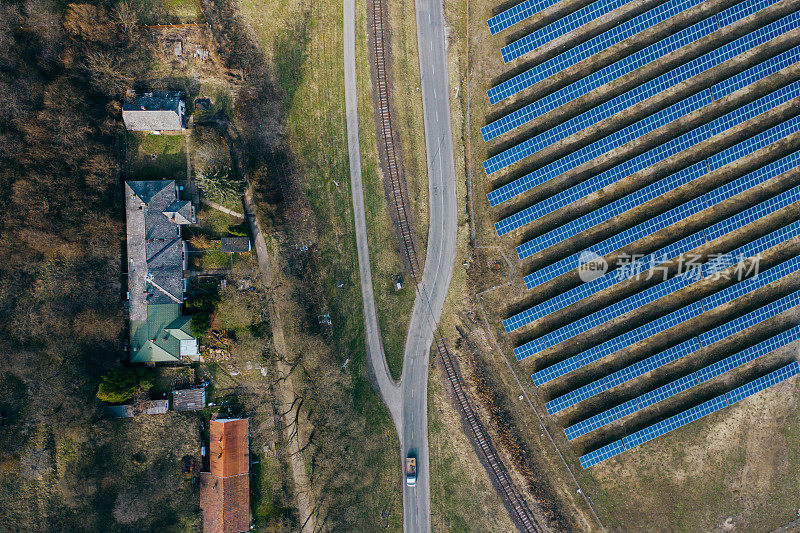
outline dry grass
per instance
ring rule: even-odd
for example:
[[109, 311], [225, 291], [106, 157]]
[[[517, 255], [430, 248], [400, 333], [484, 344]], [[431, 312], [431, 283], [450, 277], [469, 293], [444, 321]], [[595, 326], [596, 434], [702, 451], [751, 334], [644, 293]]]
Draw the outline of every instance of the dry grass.
[[459, 413], [454, 410], [443, 389], [438, 368], [434, 368], [430, 373], [428, 408], [431, 481], [431, 526], [434, 531], [446, 531], [461, 532], [465, 531], [498, 532], [515, 530], [514, 526], [486, 474], [483, 466], [478, 459], [471, 444], [463, 432]]

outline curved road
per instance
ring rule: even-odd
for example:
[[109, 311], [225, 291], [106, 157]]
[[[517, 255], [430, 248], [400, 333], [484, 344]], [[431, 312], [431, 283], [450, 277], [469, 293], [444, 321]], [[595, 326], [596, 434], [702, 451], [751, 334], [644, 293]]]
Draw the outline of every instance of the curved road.
[[386, 363], [374, 301], [367, 239], [361, 171], [356, 90], [354, 0], [344, 0], [344, 56], [346, 112], [352, 193], [369, 366], [375, 382], [395, 424], [401, 443], [401, 462], [409, 452], [418, 458], [418, 478], [416, 487], [404, 487], [404, 531], [409, 532], [430, 531], [430, 496], [427, 417], [427, 382], [430, 348], [451, 279], [456, 250], [457, 226], [457, 209], [443, 10], [440, 0], [416, 0], [416, 18], [427, 158], [430, 210], [428, 244], [425, 264], [410, 322], [400, 384], [391, 379]]

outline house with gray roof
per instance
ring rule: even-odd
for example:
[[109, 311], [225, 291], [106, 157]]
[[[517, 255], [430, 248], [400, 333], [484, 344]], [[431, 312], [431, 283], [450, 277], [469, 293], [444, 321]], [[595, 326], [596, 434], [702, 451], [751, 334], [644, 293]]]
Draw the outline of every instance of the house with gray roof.
[[128, 274], [130, 326], [131, 362], [180, 362], [182, 357], [196, 358], [199, 354], [196, 339], [191, 335], [190, 317], [181, 315], [186, 287], [184, 272], [188, 267], [187, 247], [181, 233], [182, 226], [196, 222], [195, 209], [191, 202], [180, 199], [178, 186], [174, 180], [126, 181], [125, 186], [127, 230]]
[[180, 91], [154, 91], [146, 93], [131, 94], [129, 99], [124, 102], [122, 110], [123, 120], [128, 131], [149, 131], [153, 132], [170, 131], [179, 131], [185, 129], [185, 103], [182, 99]]

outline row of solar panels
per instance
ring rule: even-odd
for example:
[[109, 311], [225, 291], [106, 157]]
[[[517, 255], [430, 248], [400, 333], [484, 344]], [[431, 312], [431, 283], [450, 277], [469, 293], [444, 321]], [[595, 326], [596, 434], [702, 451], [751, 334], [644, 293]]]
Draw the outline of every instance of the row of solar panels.
[[[497, 103], [535, 85], [540, 82], [609, 48], [681, 13], [687, 9], [700, 4], [702, 0], [669, 0], [645, 13], [618, 25], [604, 33], [565, 51], [489, 89], [487, 95], [492, 106]], [[610, 64], [601, 65], [603, 68], [594, 74], [607, 82], [622, 76], [651, 61], [714, 31], [718, 25], [716, 17], [712, 16], [686, 28], [674, 25], [674, 35], [655, 42], [638, 52], [626, 51], [627, 47], [616, 50], [620, 55], [631, 54]], [[559, 94], [563, 103], [581, 96], [575, 92], [584, 89], [585, 82], [578, 81], [552, 94]]]
[[[728, 328], [719, 333], [703, 334], [683, 342], [676, 347], [672, 347], [631, 365], [561, 395], [546, 403], [548, 413], [554, 414], [629, 381], [686, 355], [695, 349], [711, 344], [710, 340], [716, 342], [726, 337], [716, 338], [725, 331], [738, 332], [752, 325], [752, 319], [764, 317], [769, 318], [784, 311], [786, 306], [797, 300], [795, 295], [784, 300], [768, 305], [767, 309], [754, 311], [733, 320], [737, 325], [734, 329]], [[782, 264], [780, 268], [773, 268], [765, 275], [752, 280], [753, 284], [741, 284], [733, 285], [743, 291], [742, 295], [794, 272], [800, 265], [800, 260], [796, 259]], [[715, 302], [707, 298], [702, 301], [703, 308], [707, 311], [732, 300], [729, 293], [719, 293], [720, 300]]]
[[564, 429], [568, 440], [573, 440], [676, 395], [695, 386], [711, 380], [729, 371], [744, 365], [794, 341], [800, 336], [800, 326], [796, 326], [788, 330], [767, 339], [751, 347], [724, 358], [718, 361], [622, 403], [570, 426]]
[[[486, 161], [490, 164], [505, 164], [500, 161], [519, 161], [518, 155], [523, 157], [535, 153], [588, 127], [601, 122], [634, 105], [658, 95], [664, 90], [724, 63], [749, 50], [790, 30], [800, 27], [800, 12], [766, 26], [662, 75], [655, 79], [648, 81], [585, 112], [529, 139]], [[708, 100], [701, 96], [697, 99], [687, 99], [673, 104], [634, 124], [594, 142], [589, 145], [544, 166], [490, 192], [488, 196], [491, 205], [498, 205], [618, 147], [659, 128], [707, 104]], [[776, 72], [798, 61], [799, 52], [795, 49], [766, 60], [712, 86], [711, 93], [716, 99], [720, 99], [752, 83]], [[501, 235], [524, 225], [514, 222], [523, 216], [525, 224], [547, 213], [533, 213], [524, 210], [513, 218], [499, 222], [496, 228]], [[534, 118], [541, 113], [534, 112], [530, 118]], [[551, 203], [548, 198], [544, 205]]]
[[[569, 391], [546, 403], [547, 411], [552, 414], [577, 404], [614, 387], [634, 379], [646, 373], [686, 355], [695, 349], [703, 346], [699, 339], [693, 338], [689, 340], [619, 370], [585, 385]], [[800, 221], [795, 221], [789, 225], [756, 240], [732, 252], [735, 257], [750, 257], [761, 251], [777, 245], [800, 234]], [[703, 268], [705, 275], [713, 275], [710, 269], [706, 269], [709, 265], [704, 263]], [[720, 304], [705, 308], [715, 307]], [[741, 285], [742, 289], [747, 286]]]
[[[538, 371], [532, 375], [533, 382], [539, 386], [552, 380], [566, 375], [582, 367], [601, 360], [614, 353], [662, 333], [671, 328], [685, 323], [707, 311], [700, 302], [694, 302], [657, 318], [648, 321], [638, 327], [620, 334]], [[699, 335], [702, 345], [709, 345], [729, 335], [742, 330], [788, 309], [783, 307], [792, 301], [780, 301], [768, 304]], [[753, 279], [752, 284], [748, 284], [748, 294], [762, 287], [762, 283], [768, 283], [772, 278], [769, 272], [774, 270], [776, 279], [793, 273], [800, 264], [796, 258], [787, 263], [785, 268], [775, 267]]]
[[[752, 118], [756, 114], [767, 111], [792, 99], [800, 96], [800, 80], [773, 93], [741, 107], [722, 117], [686, 133], [671, 141], [642, 154], [597, 176], [598, 181], [614, 183], [695, 145], [721, 132], [739, 125]], [[666, 177], [629, 194], [604, 206], [526, 242], [516, 248], [521, 259], [529, 257], [559, 243], [608, 219], [640, 205], [698, 177], [695, 173], [683, 173], [679, 172]], [[733, 160], [752, 152], [746, 141], [736, 145], [733, 150], [725, 150], [708, 158], [708, 170], [713, 171]], [[788, 121], [782, 129], [791, 133], [798, 123], [796, 118]], [[760, 136], [754, 142], [763, 144], [765, 136]]]
[[[796, 151], [696, 198], [686, 201], [678, 206], [591, 246], [593, 252], [601, 256], [631, 244], [642, 237], [658, 231], [727, 200], [734, 196], [759, 185], [800, 165], [800, 152]], [[506, 331], [511, 332], [615, 284], [613, 271], [604, 276], [535, 305], [504, 320], [503, 324]], [[582, 260], [580, 252], [556, 263], [539, 275], [530, 277], [529, 288], [549, 281], [577, 268]], [[719, 236], [724, 226], [715, 224], [696, 239], [682, 243], [681, 249], [670, 258], [694, 247], [685, 248], [697, 241], [700, 245]], [[683, 170], [679, 174], [689, 174], [698, 178], [704, 175], [707, 169], [703, 161]], [[783, 138], [783, 125], [779, 125], [778, 129], [773, 128], [759, 135], [773, 141]], [[750, 208], [752, 213], [767, 212], [776, 203], [768, 201]], [[794, 128], [800, 127], [800, 119], [794, 119]], [[759, 149], [771, 143], [759, 143], [754, 148]], [[651, 257], [656, 260], [665, 254], [661, 253]]]
[[[629, 228], [620, 231], [622, 226], [618, 225], [614, 228], [617, 233], [600, 242], [591, 244], [591, 250], [602, 256], [629, 245], [646, 236], [656, 232], [673, 223], [677, 219], [688, 217], [706, 208], [708, 202], [699, 197]], [[720, 158], [739, 159], [752, 153], [751, 148], [758, 149], [765, 147], [787, 136], [797, 132], [800, 125], [800, 118], [795, 117], [723, 152]], [[550, 264], [545, 268], [543, 262], [524, 277], [526, 288], [531, 289], [550, 281], [577, 268], [580, 258], [580, 251]], [[691, 175], [697, 171], [697, 165], [680, 172]], [[708, 169], [703, 169], [700, 161], [700, 172], [695, 179], [702, 177]], [[728, 153], [731, 153], [737, 157], [731, 157]], [[711, 164], [711, 157], [707, 161]]]
[[800, 373], [800, 365], [795, 361], [766, 375], [751, 381], [731, 391], [707, 401], [633, 433], [580, 457], [580, 461], [583, 468], [588, 468], [632, 448], [649, 441], [725, 407], [753, 395]]
[[[540, 98], [509, 114], [484, 126], [481, 130], [484, 140], [488, 141], [508, 132], [568, 102], [583, 96], [608, 83], [705, 36], [719, 30], [713, 20], [709, 18], [650, 46], [569, 85]], [[629, 101], [638, 99], [642, 100], [713, 67], [745, 51], [797, 27], [796, 17], [790, 15], [747, 35], [690, 61], [648, 81], [645, 77], [637, 78], [642, 89], [632, 89], [623, 95], [601, 104], [582, 115], [583, 120], [572, 120], [568, 125], [584, 122], [587, 117], [617, 112], [630, 106]], [[553, 143], [549, 139], [559, 140], [578, 130], [557, 126], [544, 136], [540, 135], [530, 139], [488, 159], [483, 165], [489, 175]], [[521, 83], [527, 74], [523, 73], [505, 82], [520, 90], [529, 86]], [[745, 17], [755, 10], [740, 14]], [[542, 75], [541, 80], [547, 79], [548, 75]], [[588, 123], [598, 122], [596, 118]]]

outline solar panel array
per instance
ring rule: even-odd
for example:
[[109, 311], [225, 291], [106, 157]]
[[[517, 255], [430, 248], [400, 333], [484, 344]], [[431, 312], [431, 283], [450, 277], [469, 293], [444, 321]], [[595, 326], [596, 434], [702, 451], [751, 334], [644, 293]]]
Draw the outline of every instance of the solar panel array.
[[[530, 67], [487, 91], [491, 105], [532, 87], [540, 92], [519, 108], [480, 129], [485, 141], [493, 140], [545, 115], [547, 128], [485, 160], [486, 174], [493, 174], [538, 152], [536, 169], [488, 193], [492, 207], [527, 193], [529, 205], [494, 224], [501, 236], [557, 211], [556, 223], [540, 224], [533, 238], [516, 246], [520, 260], [535, 256], [534, 269], [523, 276], [527, 289], [534, 289], [576, 269], [585, 251], [565, 255], [563, 243], [574, 240], [601, 257], [632, 245], [645, 254], [611, 266], [609, 273], [542, 301], [502, 322], [508, 332], [536, 322], [535, 336], [513, 350], [518, 360], [583, 338], [582, 351], [536, 371], [531, 377], [536, 385], [542, 385], [669, 330], [680, 335], [679, 326], [705, 312], [744, 299], [756, 308], [742, 315], [742, 306], [733, 307], [728, 321], [612, 372], [600, 370], [602, 375], [547, 402], [548, 413], [555, 414], [754, 326], [800, 304], [800, 292], [795, 291], [770, 302], [752, 294], [800, 270], [800, 256], [791, 257], [762, 271], [752, 258], [800, 234], [800, 220], [773, 218], [783, 227], [742, 244], [714, 244], [725, 255], [703, 257], [690, 272], [624, 289], [629, 295], [597, 305], [587, 299], [620, 283], [642, 270], [655, 275], [661, 264], [800, 201], [800, 186], [795, 176], [784, 173], [800, 166], [798, 150], [705, 193], [686, 184], [703, 186], [704, 176], [800, 131], [800, 107], [784, 105], [800, 98], [800, 81], [794, 75], [781, 78], [787, 85], [672, 138], [657, 135], [659, 144], [637, 155], [628, 144], [758, 81], [800, 62], [800, 46], [795, 46], [742, 71], [733, 59], [779, 36], [800, 29], [800, 10], [776, 20], [777, 9], [763, 16], [764, 26], [688, 61], [674, 52], [718, 31], [723, 41], [731, 34], [724, 28], [774, 4], [779, 0], [746, 0], [702, 20], [673, 22], [674, 32], [663, 39], [639, 34], [699, 4], [703, 0], [668, 0], [653, 7], [626, 5], [641, 12], [629, 18], [616, 12], [626, 0], [594, 0], [581, 7], [560, 5], [530, 24], [532, 30], [502, 47], [502, 58], [507, 63], [569, 35], [553, 57], [534, 59]], [[664, 384], [649, 385], [643, 394], [588, 417], [564, 429], [570, 441], [717, 377], [794, 340], [800, 335], [799, 325], [755, 345]], [[580, 457], [584, 469], [697, 419], [800, 372], [797, 362], [619, 439]], [[638, 183], [625, 179], [779, 106], [787, 109], [781, 123], [655, 181]], [[731, 205], [731, 215], [694, 233], [663, 232], [672, 242], [655, 246], [642, 239], [781, 175], [781, 183], [791, 188], [772, 196], [753, 206]], [[665, 314], [661, 300], [689, 286], [696, 279], [734, 270], [742, 277], [703, 291], [710, 293]], [[496, 34], [557, 4], [556, 0], [527, 0], [488, 19], [491, 34]], [[608, 85], [608, 98], [590, 97], [579, 115], [549, 113], [622, 77], [636, 71], [638, 77], [618, 89]], [[547, 323], [537, 321], [584, 300], [590, 314], [564, 318]], [[690, 80], [712, 69], [730, 76], [691, 94], [684, 88], [704, 86]], [[600, 190], [605, 204], [588, 212], [572, 204]], [[567, 76], [566, 85], [546, 94], [540, 83], [559, 72]], [[648, 203], [678, 188], [683, 190], [659, 214]], [[596, 139], [586, 144], [576, 134], [597, 125]], [[607, 30], [595, 35], [586, 25], [601, 17]], [[640, 323], [616, 320], [648, 307]], [[671, 67], [667, 70], [642, 67], [657, 60]], [[682, 91], [668, 96], [664, 91], [681, 84]], [[572, 183], [552, 195], [557, 183]], [[596, 55], [611, 48], [617, 56]], [[612, 331], [599, 328], [619, 321]], [[624, 179], [624, 187], [607, 189]], [[554, 152], [541, 151], [560, 143]], [[639, 39], [618, 46], [637, 34]]]
[[[633, 275], [690, 250], [689, 244], [679, 241], [678, 246], [667, 247], [635, 262], [622, 267], [622, 271], [611, 271], [601, 277], [573, 288], [512, 316], [503, 321], [503, 326], [508, 333], [603, 290]], [[800, 151], [796, 151], [784, 157], [709, 192], [704, 195], [707, 205], [711, 207], [767, 180], [800, 165]], [[709, 267], [718, 266], [716, 258], [703, 265], [703, 275], [710, 275]], [[720, 257], [735, 256], [744, 251], [740, 250]], [[768, 246], [762, 246], [760, 250], [769, 248], [782, 240]]]
[[502, 12], [488, 20], [489, 29], [491, 34], [494, 35], [532, 16], [546, 8], [557, 3], [559, 0], [524, 0], [524, 1], [507, 10]]
[[[599, 105], [570, 120], [487, 159], [483, 164], [488, 175], [519, 161], [540, 150], [584, 128], [704, 71], [714, 67], [729, 59], [800, 25], [800, 15], [792, 14], [651, 80], [625, 93]], [[508, 132], [548, 112], [648, 63], [655, 58], [650, 46], [621, 61], [630, 63], [629, 69], [613, 73], [603, 71], [616, 67], [616, 63], [591, 76], [575, 82], [513, 112], [481, 128], [485, 142]], [[654, 46], [664, 43], [668, 53], [718, 29], [711, 18], [679, 32]], [[522, 74], [503, 83], [513, 84]]]
[[535, 352], [539, 352], [592, 329], [618, 317], [644, 306], [685, 287], [694, 282], [698, 274], [692, 271], [668, 279], [606, 307], [530, 341], [524, 345], [525, 349]]
[[603, 15], [623, 6], [628, 0], [598, 0], [540, 29], [528, 34], [505, 46], [501, 50], [502, 59], [507, 63], [557, 38], [569, 33]]
[[[706, 208], [704, 197], [698, 197], [673, 209], [590, 246], [592, 251], [601, 256], [622, 248], [644, 237], [671, 225]], [[797, 192], [792, 193], [783, 193], [776, 198], [764, 202], [709, 227], [700, 235], [695, 246], [703, 244], [706, 239], [710, 241], [737, 228], [741, 227], [747, 223], [788, 205], [798, 200]], [[523, 279], [527, 288], [531, 289], [578, 268], [582, 252], [578, 252], [548, 266], [527, 274]]]
[[[800, 130], [800, 117], [794, 117], [780, 124], [708, 158], [707, 165], [698, 164], [666, 177], [609, 203], [570, 222], [562, 224], [553, 230], [528, 241], [517, 247], [518, 254], [521, 259], [531, 256], [583, 232], [605, 221], [622, 214], [702, 176], [709, 170], [713, 171]], [[785, 88], [785, 93], [800, 95], [800, 81]]]
[[[716, 154], [708, 158], [705, 164], [696, 164], [688, 169], [659, 180], [578, 218], [566, 223], [517, 247], [518, 256], [523, 259], [582, 232], [602, 222], [645, 203], [660, 195], [701, 176], [710, 170], [715, 170], [737, 159], [747, 155], [797, 131], [800, 127], [800, 117], [794, 117], [784, 122]], [[712, 137], [708, 127], [704, 125], [633, 158], [565, 191], [563, 196], [577, 196], [595, 187], [606, 187], [630, 175], [691, 147], [695, 144]], [[769, 104], [780, 105], [800, 95], [800, 80], [738, 109], [719, 119], [726, 121], [720, 123], [732, 128], [751, 118], [751, 114]], [[518, 226], [505, 226], [508, 231]]]
[[[705, 310], [701, 302], [695, 302], [661, 317], [650, 321], [632, 330], [618, 335], [606, 341], [540, 370], [532, 375], [535, 385], [541, 385], [603, 358], [619, 350], [626, 348], [688, 320], [702, 314]], [[774, 303], [758, 309], [699, 335], [702, 345], [708, 345], [747, 328], [776, 314], [785, 311], [798, 303], [798, 293], [794, 293]], [[749, 293], [771, 282], [800, 268], [800, 257], [796, 257], [783, 264], [772, 268], [754, 278], [736, 282], [744, 285], [746, 290], [742, 294]], [[532, 355], [536, 349], [526, 344], [514, 350], [518, 359]]]
[[[698, 338], [693, 337], [688, 340], [646, 358], [587, 384], [570, 391], [546, 403], [546, 408], [550, 414], [554, 414], [562, 410], [577, 404], [614, 387], [635, 379], [653, 370], [678, 359], [697, 349], [702, 346]], [[795, 221], [787, 226], [753, 241], [729, 253], [728, 255], [745, 258], [754, 256], [760, 252], [800, 235], [800, 221]]]
[[583, 468], [588, 468], [605, 460], [687, 424], [766, 389], [774, 385], [797, 375], [800, 371], [800, 364], [795, 361], [766, 375], [751, 381], [733, 390], [702, 403], [624, 437], [580, 457], [580, 461]]
[[796, 326], [764, 341], [698, 370], [609, 409], [564, 429], [568, 440], [573, 440], [657, 403], [719, 376], [754, 360], [794, 341], [800, 336], [800, 327]]

